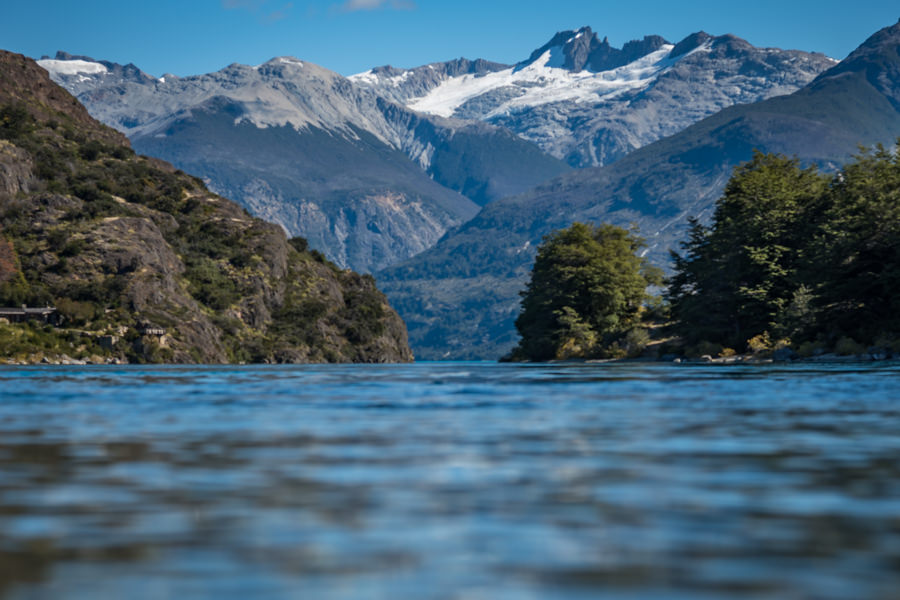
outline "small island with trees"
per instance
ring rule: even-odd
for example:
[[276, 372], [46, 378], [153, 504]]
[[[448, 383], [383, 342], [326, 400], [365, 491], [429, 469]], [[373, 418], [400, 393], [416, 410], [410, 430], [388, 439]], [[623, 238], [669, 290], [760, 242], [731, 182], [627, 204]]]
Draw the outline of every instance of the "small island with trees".
[[[522, 293], [522, 310], [516, 324], [522, 340], [506, 361], [687, 357], [729, 361], [740, 355], [784, 360], [831, 355], [888, 358], [900, 354], [900, 155], [880, 146], [863, 151], [835, 174], [823, 174], [815, 166], [802, 167], [796, 159], [761, 152], [735, 170], [707, 225], [694, 218], [680, 252], [672, 252], [672, 273], [666, 279], [639, 254], [644, 242], [635, 232], [606, 224], [596, 226], [579, 223], [547, 236], [538, 251], [530, 282]], [[661, 295], [651, 295], [647, 289], [662, 289]]]

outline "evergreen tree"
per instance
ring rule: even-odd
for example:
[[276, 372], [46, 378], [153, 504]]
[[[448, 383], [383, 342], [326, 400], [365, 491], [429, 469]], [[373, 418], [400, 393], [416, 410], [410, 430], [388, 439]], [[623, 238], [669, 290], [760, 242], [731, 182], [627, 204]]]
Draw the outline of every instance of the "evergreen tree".
[[880, 337], [900, 334], [900, 157], [879, 145], [874, 152], [864, 151], [840, 172], [825, 196], [824, 220], [810, 252], [810, 279], [815, 280], [816, 304], [822, 312], [823, 333], [830, 338], [849, 336], [860, 342], [873, 342]]
[[673, 253], [675, 271], [666, 294], [678, 323], [675, 328], [688, 342], [709, 341], [742, 349], [747, 340], [777, 326], [782, 316], [788, 312], [800, 283], [799, 276], [805, 241], [811, 237], [815, 222], [816, 203], [823, 193], [827, 180], [813, 167], [801, 170], [797, 160], [770, 154], [756, 153], [751, 161], [737, 168], [716, 206], [710, 227], [692, 221], [688, 241], [682, 244], [684, 254]]
[[576, 222], [571, 227], [546, 236], [538, 251], [530, 282], [522, 293], [522, 311], [515, 324], [522, 338], [518, 347], [511, 355], [512, 359], [545, 360], [560, 358], [592, 356], [602, 352], [609, 343], [622, 336], [637, 322], [641, 305], [647, 297], [646, 287], [661, 280], [658, 270], [648, 266], [638, 253], [644, 244], [642, 239], [627, 230], [607, 224], [598, 227]]

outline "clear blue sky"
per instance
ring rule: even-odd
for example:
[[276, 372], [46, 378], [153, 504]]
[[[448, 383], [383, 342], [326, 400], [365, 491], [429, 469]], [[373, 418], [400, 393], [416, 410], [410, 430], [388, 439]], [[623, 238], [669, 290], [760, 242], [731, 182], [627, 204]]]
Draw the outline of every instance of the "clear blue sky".
[[759, 0], [737, 3], [726, 0], [637, 0], [633, 2], [597, 0], [453, 0], [167, 0], [0, 0], [0, 47], [37, 58], [61, 50], [122, 63], [132, 62], [154, 76], [168, 72], [183, 76], [214, 71], [234, 62], [257, 64], [275, 56], [292, 55], [347, 75], [385, 64], [407, 67], [464, 56], [512, 63], [523, 59], [558, 31], [588, 25], [615, 45], [649, 34], [659, 34], [673, 42], [701, 29], [714, 34], [733, 33], [759, 46], [773, 46], [823, 52], [841, 59], [872, 33], [900, 19], [900, 4], [895, 0]]

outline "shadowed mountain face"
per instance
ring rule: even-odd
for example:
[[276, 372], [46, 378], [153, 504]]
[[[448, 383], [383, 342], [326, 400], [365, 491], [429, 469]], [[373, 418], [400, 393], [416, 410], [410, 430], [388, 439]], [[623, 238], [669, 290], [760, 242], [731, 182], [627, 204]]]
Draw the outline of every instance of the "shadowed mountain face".
[[514, 67], [483, 62], [464, 71], [456, 62], [434, 64], [407, 70], [380, 68], [350, 77], [357, 84], [374, 89], [393, 100], [425, 113], [500, 124], [574, 167], [607, 165], [638, 148], [675, 132], [730, 105], [753, 102], [795, 91], [835, 63], [821, 54], [757, 47], [731, 35], [715, 37], [699, 31], [674, 45], [655, 35], [614, 47], [587, 28], [560, 33]]
[[57, 81], [79, 97], [95, 117], [127, 134], [138, 149], [202, 176], [215, 191], [231, 196], [257, 214], [280, 224], [292, 235], [302, 235], [340, 265], [366, 271], [386, 267], [430, 247], [443, 233], [473, 217], [480, 205], [524, 190], [569, 169], [563, 163], [543, 153], [535, 146], [495, 126], [422, 116], [323, 68], [288, 57], [277, 58], [259, 66], [232, 65], [216, 73], [186, 78], [151, 78], [134, 67], [60, 54], [56, 59], [40, 61]]
[[891, 143], [900, 135], [900, 23], [878, 32], [843, 61], [794, 94], [747, 105], [730, 107], [680, 132], [634, 152], [608, 167], [586, 169], [552, 180], [527, 193], [489, 205], [478, 216], [422, 255], [378, 275], [383, 287], [410, 327], [413, 346], [421, 358], [460, 357], [497, 357], [511, 347], [517, 338], [512, 324], [518, 311], [518, 291], [522, 289], [541, 237], [574, 221], [607, 222], [622, 225], [636, 223], [650, 244], [650, 257], [655, 264], [666, 265], [668, 253], [684, 236], [687, 216], [707, 217], [735, 166], [751, 157], [754, 149], [796, 156], [803, 162], [833, 169], [848, 159], [860, 144]]

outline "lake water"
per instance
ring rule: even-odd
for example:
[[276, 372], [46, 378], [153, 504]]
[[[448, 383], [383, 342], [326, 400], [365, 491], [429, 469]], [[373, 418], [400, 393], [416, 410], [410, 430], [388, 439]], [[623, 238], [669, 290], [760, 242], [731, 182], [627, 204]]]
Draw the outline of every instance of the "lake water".
[[754, 366], [427, 363], [405, 366], [197, 367], [0, 367], [0, 597], [16, 599], [178, 598], [592, 599], [599, 598], [899, 598], [900, 594], [900, 365]]

